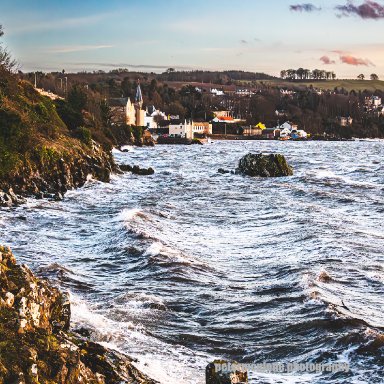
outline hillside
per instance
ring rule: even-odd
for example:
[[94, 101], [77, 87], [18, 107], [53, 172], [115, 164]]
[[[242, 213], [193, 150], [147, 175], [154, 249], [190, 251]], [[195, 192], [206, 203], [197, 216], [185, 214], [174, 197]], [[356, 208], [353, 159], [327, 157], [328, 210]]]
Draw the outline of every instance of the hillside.
[[0, 85], [0, 189], [7, 190], [11, 188], [17, 193], [24, 195], [33, 195], [40, 197], [46, 194], [56, 194], [58, 197], [68, 189], [82, 185], [86, 180], [88, 174], [92, 174], [95, 178], [105, 181], [109, 180], [110, 173], [115, 167], [111, 154], [106, 148], [92, 140], [92, 132], [86, 128], [80, 127], [71, 132], [58, 114], [55, 105], [48, 97], [42, 96], [36, 91], [30, 83], [18, 80], [14, 75], [3, 70]]

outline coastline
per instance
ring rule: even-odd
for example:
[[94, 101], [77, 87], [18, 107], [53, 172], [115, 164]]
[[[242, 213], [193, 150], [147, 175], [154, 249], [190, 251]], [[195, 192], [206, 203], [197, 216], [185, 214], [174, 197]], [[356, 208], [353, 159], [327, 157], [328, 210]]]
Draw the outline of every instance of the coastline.
[[81, 335], [87, 333], [85, 329], [75, 330], [70, 328], [71, 316], [71, 305], [67, 295], [61, 292], [47, 281], [37, 278], [26, 265], [19, 265], [10, 249], [6, 247], [0, 246], [0, 339], [0, 382], [7, 383], [13, 382], [26, 383], [52, 382], [73, 384], [81, 382], [103, 384], [131, 383], [152, 384], [158, 383], [138, 370], [134, 365], [135, 360], [126, 355], [104, 347]]

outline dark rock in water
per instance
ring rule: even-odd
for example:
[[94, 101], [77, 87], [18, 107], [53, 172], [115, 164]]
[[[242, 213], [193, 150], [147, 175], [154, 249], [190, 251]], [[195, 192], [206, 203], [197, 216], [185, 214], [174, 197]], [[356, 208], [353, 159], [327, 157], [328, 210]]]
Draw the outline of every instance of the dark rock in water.
[[148, 168], [141, 168], [138, 166], [137, 165], [133, 166], [122, 164], [121, 166], [120, 164], [120, 169], [125, 172], [132, 172], [133, 174], [142, 175], [151, 175], [155, 173], [154, 169], [150, 167]]
[[242, 384], [248, 384], [248, 374], [246, 370], [240, 369], [241, 365], [234, 362], [230, 362], [222, 360], [215, 360], [214, 362], [207, 365], [206, 370], [206, 384], [231, 384], [235, 383]]
[[63, 195], [59, 192], [57, 192], [54, 196], [54, 200], [57, 201], [62, 201], [63, 199]]
[[280, 154], [271, 154], [267, 155], [261, 154], [255, 154], [249, 153], [240, 159], [238, 168], [236, 169], [236, 173], [242, 174], [250, 176], [271, 177], [277, 177], [288, 176], [293, 175], [293, 169], [288, 165], [284, 156]]
[[225, 174], [231, 173], [231, 171], [223, 169], [224, 168], [219, 168], [218, 171], [218, 173]]
[[26, 202], [26, 199], [22, 197], [15, 194], [12, 188], [6, 189], [8, 190], [2, 191], [0, 189], [0, 207], [9, 207], [22, 204]]
[[134, 383], [149, 384], [157, 383], [136, 369], [132, 364], [134, 360], [127, 356], [111, 350], [68, 331], [70, 324], [70, 303], [67, 295], [61, 293], [57, 288], [53, 287], [47, 282], [36, 278], [25, 265], [19, 266], [9, 248], [0, 246], [0, 383], [57, 383], [76, 384], [80, 383], [119, 384], [130, 384]]

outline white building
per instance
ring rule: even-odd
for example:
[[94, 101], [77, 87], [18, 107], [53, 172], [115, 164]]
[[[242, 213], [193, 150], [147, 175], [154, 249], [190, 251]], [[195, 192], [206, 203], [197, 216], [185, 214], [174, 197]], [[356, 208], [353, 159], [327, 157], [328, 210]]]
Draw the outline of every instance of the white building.
[[211, 88], [213, 89], [210, 89], [210, 93], [216, 96], [224, 96], [224, 94], [225, 94], [223, 90], [219, 90], [215, 88]]
[[184, 123], [176, 124], [170, 124], [169, 127], [169, 135], [172, 137], [180, 137], [189, 139], [193, 139], [194, 138], [193, 127], [193, 122], [192, 122], [185, 120]]
[[144, 116], [144, 118], [145, 126], [150, 129], [154, 129], [158, 128], [158, 121], [161, 120], [167, 120], [167, 115], [154, 107], [155, 106], [150, 106], [146, 108], [145, 118]]

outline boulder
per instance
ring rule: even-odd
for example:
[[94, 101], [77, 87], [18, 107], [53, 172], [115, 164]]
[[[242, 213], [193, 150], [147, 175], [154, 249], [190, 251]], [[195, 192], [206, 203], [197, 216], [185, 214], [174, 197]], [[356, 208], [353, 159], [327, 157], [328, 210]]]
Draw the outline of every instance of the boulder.
[[146, 168], [140, 168], [140, 167], [136, 165], [132, 166], [125, 164], [121, 164], [120, 167], [121, 171], [127, 172], [131, 172], [132, 174], [143, 175], [151, 175], [155, 173], [154, 169], [152, 167]]
[[242, 174], [250, 176], [271, 177], [276, 177], [289, 176], [293, 175], [293, 169], [288, 165], [284, 156], [280, 154], [272, 154], [266, 155], [261, 153], [257, 154], [249, 153], [240, 159], [238, 167], [236, 170], [236, 173]]

